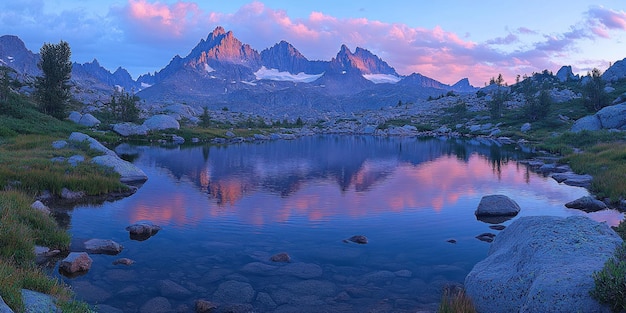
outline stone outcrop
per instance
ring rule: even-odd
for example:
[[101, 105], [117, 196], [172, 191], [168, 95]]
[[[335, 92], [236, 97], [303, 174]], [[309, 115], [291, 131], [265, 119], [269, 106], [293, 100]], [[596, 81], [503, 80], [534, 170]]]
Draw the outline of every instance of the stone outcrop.
[[573, 81], [577, 81], [578, 80], [578, 76], [574, 75], [571, 66], [563, 66], [557, 71], [556, 75], [557, 79], [561, 82]]
[[609, 82], [616, 81], [621, 79], [626, 78], [626, 59], [622, 59], [624, 60], [617, 61], [602, 74], [602, 79]]
[[46, 312], [55, 313], [60, 313], [61, 311], [56, 305], [56, 299], [49, 295], [34, 291], [26, 289], [22, 289], [21, 291], [23, 303], [24, 303], [25, 312], [30, 313]]
[[616, 247], [620, 245], [623, 240], [605, 224], [596, 222], [581, 216], [564, 218], [560, 217], [534, 216], [519, 218], [497, 236], [491, 246], [487, 258], [476, 264], [465, 280], [465, 290], [472, 299], [478, 312], [611, 312], [608, 308], [601, 305], [590, 297], [589, 292], [594, 286], [592, 273], [601, 269], [608, 258], [612, 256]]

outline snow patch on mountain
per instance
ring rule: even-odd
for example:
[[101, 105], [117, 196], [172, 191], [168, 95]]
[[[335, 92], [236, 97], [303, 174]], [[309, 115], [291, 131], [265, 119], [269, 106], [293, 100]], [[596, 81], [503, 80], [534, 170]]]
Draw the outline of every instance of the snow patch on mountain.
[[243, 81], [241, 81], [241, 83], [252, 86], [256, 86], [257, 84], [253, 82]]
[[215, 70], [206, 63], [204, 63], [204, 70], [208, 73], [214, 72]]
[[366, 79], [376, 84], [385, 83], [389, 83], [394, 84], [400, 81], [402, 79], [399, 77], [394, 75], [388, 74], [363, 74], [362, 76]]
[[141, 82], [141, 88], [144, 89], [152, 86], [152, 84], [148, 84], [148, 83]]
[[309, 83], [314, 81], [321, 77], [324, 73], [314, 75], [301, 72], [297, 74], [293, 74], [288, 72], [281, 72], [276, 69], [268, 69], [263, 66], [254, 74], [258, 80], [267, 79], [265, 80], [284, 81], [298, 82], [305, 83]]

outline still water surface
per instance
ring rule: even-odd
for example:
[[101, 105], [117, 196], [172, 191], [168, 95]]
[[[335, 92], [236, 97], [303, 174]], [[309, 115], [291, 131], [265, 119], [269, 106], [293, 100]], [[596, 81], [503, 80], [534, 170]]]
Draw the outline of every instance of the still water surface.
[[[587, 215], [596, 220], [617, 224], [622, 215], [612, 211], [590, 214], [565, 208], [564, 203], [588, 194], [585, 189], [558, 184], [553, 179], [536, 174], [514, 161], [530, 156], [512, 148], [506, 149], [474, 141], [356, 136], [313, 136], [296, 140], [219, 146], [171, 147], [120, 146], [117, 150], [145, 171], [150, 178], [133, 196], [113, 202], [77, 207], [68, 212], [71, 219], [69, 230], [75, 241], [97, 238], [113, 239], [125, 247], [119, 256], [91, 255], [94, 261], [92, 268], [86, 275], [71, 279], [59, 276], [74, 288], [79, 298], [100, 306], [102, 312], [151, 312], [160, 307], [165, 312], [193, 312], [195, 299], [207, 299], [219, 305], [219, 311], [247, 312], [413, 312], [421, 310], [436, 310], [443, 286], [462, 283], [474, 264], [486, 256], [489, 244], [475, 239], [477, 235], [487, 232], [498, 233], [473, 215], [482, 195], [505, 194], [518, 202], [522, 209], [518, 216], [543, 215]], [[139, 221], [150, 221], [163, 227], [158, 234], [145, 241], [131, 241], [124, 227]], [[291, 255], [291, 263], [272, 263], [269, 258], [280, 251]], [[342, 241], [354, 235], [365, 235], [370, 241], [365, 246]], [[136, 260], [132, 266], [112, 265], [113, 260], [122, 257]]]

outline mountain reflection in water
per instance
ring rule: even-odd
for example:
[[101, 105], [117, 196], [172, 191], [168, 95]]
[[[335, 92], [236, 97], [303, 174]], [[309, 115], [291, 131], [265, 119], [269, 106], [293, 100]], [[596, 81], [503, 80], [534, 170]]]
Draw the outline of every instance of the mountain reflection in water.
[[[66, 282], [79, 287], [77, 295], [88, 301], [110, 305], [127, 312], [134, 312], [146, 302], [164, 294], [152, 286], [157, 282], [171, 280], [190, 290], [193, 296], [167, 299], [174, 305], [193, 305], [193, 300], [203, 298], [222, 303], [222, 289], [244, 283], [250, 285], [256, 295], [244, 304], [259, 312], [292, 311], [309, 306], [324, 311], [361, 312], [378, 309], [383, 302], [394, 312], [436, 309], [442, 285], [461, 282], [474, 264], [486, 256], [488, 245], [473, 238], [479, 234], [492, 231], [487, 224], [476, 220], [473, 213], [481, 197], [488, 194], [505, 194], [519, 203], [522, 210], [519, 215], [584, 215], [614, 225], [622, 218], [616, 211], [604, 211], [591, 214], [564, 208], [564, 203], [588, 194], [584, 188], [567, 186], [532, 172], [515, 161], [530, 156], [512, 147], [500, 147], [475, 140], [396, 138], [383, 138], [367, 136], [313, 136], [295, 140], [239, 144], [226, 146], [156, 147], [122, 145], [116, 149], [145, 171], [150, 178], [134, 196], [100, 205], [76, 207], [71, 213], [70, 233], [77, 239], [106, 238], [120, 242], [126, 249], [118, 256], [132, 258], [137, 263], [125, 270], [112, 265], [110, 256], [93, 255], [95, 267], [86, 275]], [[254, 272], [260, 262], [270, 267], [269, 254], [288, 252], [294, 266], [321, 268], [315, 279]], [[143, 242], [130, 241], [124, 227], [144, 219], [163, 227], [157, 235]], [[130, 284], [119, 276], [122, 272], [138, 278], [131, 283], [143, 292], [128, 300], [115, 296]], [[303, 283], [324, 285], [326, 294], [316, 294], [315, 288], [306, 292], [308, 299], [290, 286]], [[368, 245], [344, 244], [342, 240], [358, 233], [369, 237]], [[94, 298], [94, 288], [110, 290], [111, 295]], [[453, 237], [457, 244], [447, 243]], [[273, 301], [260, 301], [259, 296]]]

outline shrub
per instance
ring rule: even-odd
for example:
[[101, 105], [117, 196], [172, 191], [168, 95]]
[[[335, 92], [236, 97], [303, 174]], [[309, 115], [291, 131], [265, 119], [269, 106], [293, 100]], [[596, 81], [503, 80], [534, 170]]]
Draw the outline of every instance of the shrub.
[[617, 249], [614, 257], [610, 258], [605, 264], [602, 270], [593, 274], [595, 284], [595, 288], [589, 293], [592, 297], [602, 303], [609, 305], [613, 312], [620, 312], [626, 309], [626, 244], [623, 243], [622, 246]]

